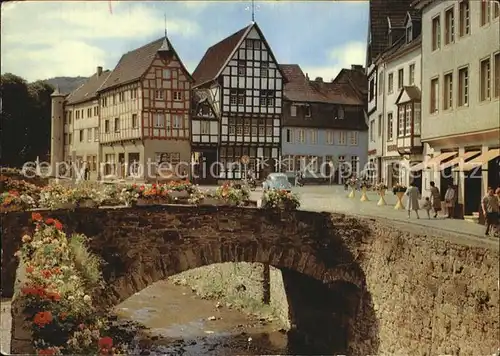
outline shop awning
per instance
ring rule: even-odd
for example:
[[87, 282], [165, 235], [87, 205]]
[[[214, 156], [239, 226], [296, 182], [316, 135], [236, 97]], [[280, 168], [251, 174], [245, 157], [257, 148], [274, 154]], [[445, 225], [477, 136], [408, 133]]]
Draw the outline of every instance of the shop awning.
[[493, 149], [484, 153], [468, 162], [464, 163], [461, 167], [459, 166], [457, 170], [459, 171], [463, 171], [465, 172], [470, 171], [477, 167], [481, 167], [482, 165], [486, 164], [490, 161], [500, 156], [500, 149]]
[[411, 171], [415, 171], [414, 172], [422, 170], [427, 168], [431, 166], [437, 165], [444, 160], [453, 156], [457, 154], [457, 152], [445, 152], [427, 161], [422, 162], [416, 165], [411, 167]]
[[462, 161], [466, 162], [465, 161], [481, 153], [481, 151], [468, 151], [470, 152], [465, 152], [464, 154], [444, 163], [440, 166], [440, 170], [444, 170], [450, 167], [452, 167], [458, 164]]

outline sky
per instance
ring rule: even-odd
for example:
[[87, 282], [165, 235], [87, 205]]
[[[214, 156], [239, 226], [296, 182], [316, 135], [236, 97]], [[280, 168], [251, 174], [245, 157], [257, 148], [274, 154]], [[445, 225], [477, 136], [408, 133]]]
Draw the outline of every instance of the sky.
[[[2, 3], [1, 16], [1, 74], [10, 72], [31, 81], [59, 76], [89, 76], [95, 73], [97, 65], [112, 70], [122, 55], [127, 52], [164, 36], [166, 18], [168, 36], [181, 59], [190, 72], [194, 70], [208, 48], [224, 38], [245, 27], [251, 22], [251, 1], [150, 1], [146, 2], [124, 1], [54, 1]], [[279, 1], [255, 1], [255, 19], [280, 64], [299, 64], [305, 73], [311, 78], [321, 77], [325, 80], [332, 80], [342, 68], [350, 68], [351, 64], [364, 64], [368, 24], [368, 1]]]

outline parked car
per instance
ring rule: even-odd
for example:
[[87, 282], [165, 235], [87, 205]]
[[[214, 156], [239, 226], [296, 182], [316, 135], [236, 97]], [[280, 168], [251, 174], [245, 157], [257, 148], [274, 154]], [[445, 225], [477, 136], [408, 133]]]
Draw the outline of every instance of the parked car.
[[270, 173], [266, 178], [264, 182], [263, 183], [263, 190], [265, 191], [273, 189], [277, 189], [282, 190], [291, 191], [292, 187], [292, 186], [289, 181], [287, 176], [283, 173]]

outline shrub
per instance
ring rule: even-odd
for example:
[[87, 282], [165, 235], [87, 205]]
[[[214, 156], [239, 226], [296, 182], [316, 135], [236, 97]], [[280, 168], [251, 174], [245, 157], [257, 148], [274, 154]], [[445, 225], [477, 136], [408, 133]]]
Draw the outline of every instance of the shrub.
[[289, 192], [285, 190], [269, 190], [264, 192], [262, 202], [262, 208], [275, 208], [287, 210], [295, 210], [300, 207], [300, 201], [297, 195], [293, 193]]

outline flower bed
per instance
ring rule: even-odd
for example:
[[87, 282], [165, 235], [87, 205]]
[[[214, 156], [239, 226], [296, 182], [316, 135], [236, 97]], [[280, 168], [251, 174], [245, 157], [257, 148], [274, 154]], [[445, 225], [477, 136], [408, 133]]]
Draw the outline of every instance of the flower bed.
[[249, 200], [250, 194], [247, 188], [240, 185], [233, 185], [227, 182], [217, 188], [215, 193], [215, 197], [223, 202], [223, 203], [233, 205], [241, 205], [245, 202]]
[[18, 191], [12, 190], [10, 191], [4, 192], [0, 194], [0, 212], [26, 210], [31, 208], [36, 207], [36, 203], [34, 199], [29, 195], [25, 194], [20, 194]]
[[43, 219], [40, 213], [32, 213], [32, 220], [36, 227], [32, 236], [26, 235], [22, 237], [23, 245], [18, 254], [26, 270], [26, 282], [21, 286], [19, 299], [32, 335], [33, 345], [38, 355], [75, 354], [111, 355], [125, 352], [125, 346], [114, 342], [108, 326], [108, 320], [97, 311], [89, 294], [102, 286], [100, 267], [100, 260], [86, 249], [86, 237], [82, 235], [74, 235], [68, 239], [60, 222], [54, 219]]
[[402, 193], [406, 192], [407, 188], [406, 186], [398, 184], [396, 184], [393, 188], [393, 190], [392, 188], [394, 194], [398, 193]]
[[289, 192], [285, 190], [268, 190], [264, 192], [262, 200], [262, 208], [268, 208], [290, 210], [295, 210], [300, 207], [300, 201], [297, 195], [293, 193]]
[[54, 183], [42, 188], [40, 196], [39, 206], [43, 208], [54, 209], [74, 207], [76, 206], [77, 198], [75, 195], [75, 190], [64, 186], [60, 184]]

